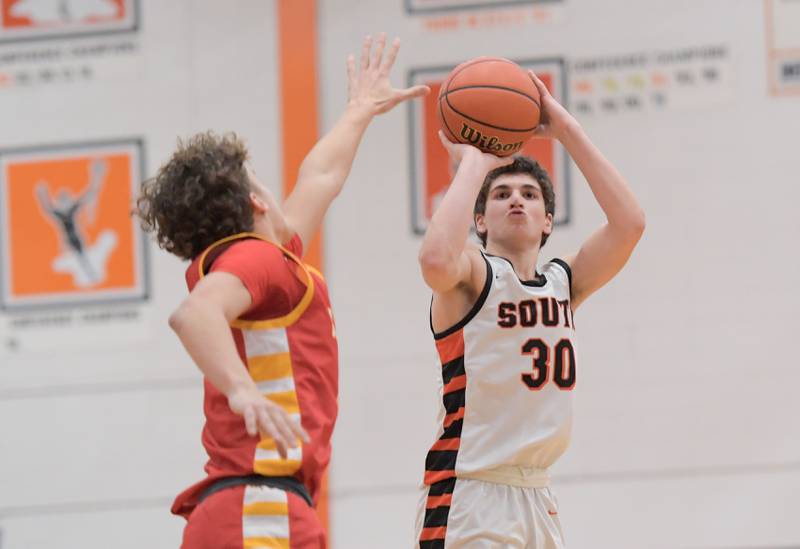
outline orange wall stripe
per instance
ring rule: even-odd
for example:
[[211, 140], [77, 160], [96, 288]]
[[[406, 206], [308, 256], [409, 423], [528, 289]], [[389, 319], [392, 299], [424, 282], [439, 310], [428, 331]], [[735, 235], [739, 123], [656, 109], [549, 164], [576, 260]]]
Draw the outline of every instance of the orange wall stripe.
[[[317, 29], [317, 9], [316, 0], [278, 0], [277, 5], [277, 27], [279, 58], [279, 73], [282, 123], [281, 128], [282, 144], [283, 188], [284, 196], [288, 196], [296, 181], [300, 163], [318, 139], [318, 100]], [[328, 476], [326, 472], [323, 480], [317, 507], [317, 513], [328, 536], [328, 544], [330, 547], [330, 535], [328, 489]], [[322, 272], [322, 236], [319, 232], [310, 243], [303, 242], [306, 252], [303, 260]]]
[[[277, 4], [282, 130], [282, 144], [283, 186], [284, 196], [288, 196], [294, 186], [301, 162], [318, 140], [318, 81], [317, 58], [317, 25], [316, 0], [279, 0]], [[306, 252], [304, 260], [322, 271], [321, 235], [317, 234], [311, 243], [303, 242]]]

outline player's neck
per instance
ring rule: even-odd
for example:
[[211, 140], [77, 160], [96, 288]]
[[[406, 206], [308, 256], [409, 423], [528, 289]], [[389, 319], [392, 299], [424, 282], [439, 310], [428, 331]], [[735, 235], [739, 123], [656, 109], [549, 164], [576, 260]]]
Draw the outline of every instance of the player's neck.
[[281, 238], [281, 237], [270, 223], [263, 218], [255, 218], [254, 223], [253, 232], [277, 244], [281, 245], [284, 243]]
[[523, 280], [533, 280], [536, 276], [536, 267], [538, 259], [539, 251], [538, 247], [514, 248], [510, 248], [499, 243], [491, 241], [487, 243], [486, 250], [488, 254], [505, 258], [511, 263], [518, 277]]

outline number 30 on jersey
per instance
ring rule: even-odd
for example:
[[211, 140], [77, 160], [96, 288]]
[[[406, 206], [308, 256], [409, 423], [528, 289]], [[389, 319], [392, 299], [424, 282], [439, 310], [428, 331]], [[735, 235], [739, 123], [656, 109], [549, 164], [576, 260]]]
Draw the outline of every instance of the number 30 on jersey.
[[527, 340], [522, 347], [522, 355], [531, 356], [533, 364], [533, 373], [521, 373], [521, 380], [527, 388], [533, 391], [541, 390], [550, 379], [550, 373], [552, 369], [552, 381], [562, 390], [573, 390], [576, 381], [575, 364], [575, 354], [573, 346], [569, 339], [562, 339], [551, 349], [543, 340], [537, 338]]

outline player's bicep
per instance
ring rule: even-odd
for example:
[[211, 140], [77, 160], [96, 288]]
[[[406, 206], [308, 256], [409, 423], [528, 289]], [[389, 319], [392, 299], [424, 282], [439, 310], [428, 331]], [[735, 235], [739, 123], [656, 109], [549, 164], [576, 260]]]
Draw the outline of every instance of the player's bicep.
[[572, 295], [571, 302], [574, 310], [593, 293], [610, 281], [626, 264], [639, 239], [639, 235], [635, 235], [617, 230], [607, 224], [591, 235], [574, 257], [567, 261], [571, 268], [572, 274]]
[[222, 313], [228, 322], [232, 321], [244, 314], [252, 306], [252, 296], [242, 281], [235, 275], [221, 271], [215, 271], [200, 280], [186, 299], [185, 304], [189, 306], [200, 306], [206, 308], [212, 308]]

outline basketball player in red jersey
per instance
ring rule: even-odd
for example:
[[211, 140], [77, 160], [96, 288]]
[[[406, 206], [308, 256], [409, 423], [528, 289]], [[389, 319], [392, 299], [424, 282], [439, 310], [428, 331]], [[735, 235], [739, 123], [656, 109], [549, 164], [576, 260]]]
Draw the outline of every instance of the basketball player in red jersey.
[[349, 104], [341, 118], [304, 158], [294, 190], [281, 207], [248, 165], [246, 147], [234, 136], [198, 135], [183, 143], [154, 179], [145, 183], [137, 207], [145, 229], [155, 231], [159, 246], [191, 263], [185, 275], [191, 292], [168, 321], [205, 377], [205, 425], [201, 439], [208, 454], [205, 479], [178, 495], [171, 511], [188, 519], [182, 542], [185, 549], [324, 548], [325, 535], [313, 508], [330, 454], [330, 440], [337, 412], [337, 342], [327, 289], [321, 275], [302, 261], [303, 247], [317, 230], [331, 202], [341, 191], [363, 134], [374, 116], [389, 111], [401, 102], [428, 93], [426, 86], [394, 90], [388, 78], [400, 45], [396, 39], [384, 60], [385, 36], [379, 36], [374, 53], [370, 36], [364, 42], [358, 71], [353, 56], [348, 57]]
[[[546, 172], [534, 161], [524, 157], [501, 159], [467, 145], [453, 144], [439, 134], [452, 159], [459, 164], [454, 179], [428, 227], [419, 256], [423, 277], [433, 292], [431, 324], [442, 367], [443, 424], [426, 460], [425, 485], [418, 511], [416, 542], [421, 549], [484, 548], [554, 549], [564, 547], [556, 502], [548, 486], [548, 468], [565, 450], [569, 442], [577, 351], [573, 313], [590, 295], [611, 280], [626, 263], [644, 230], [644, 212], [622, 176], [591, 142], [578, 123], [551, 95], [534, 73], [530, 74], [542, 98], [542, 120], [537, 137], [559, 139], [584, 175], [607, 220], [574, 254], [537, 265], [541, 248], [552, 231], [555, 206], [553, 188]], [[485, 249], [467, 240], [473, 222]]]

